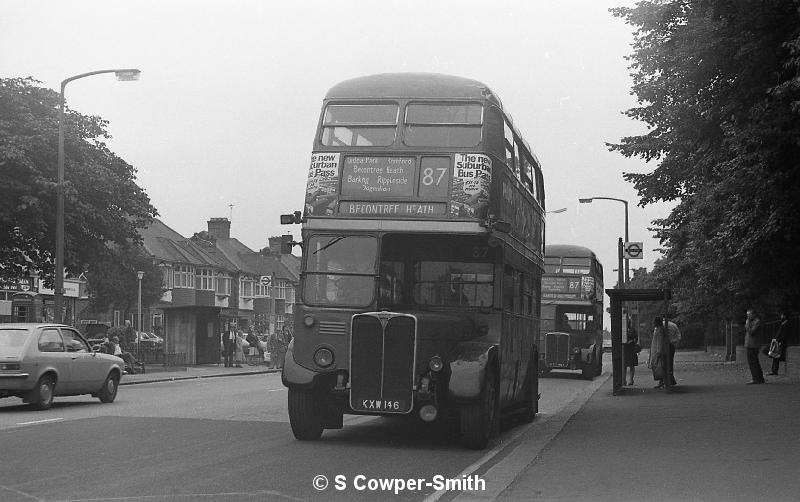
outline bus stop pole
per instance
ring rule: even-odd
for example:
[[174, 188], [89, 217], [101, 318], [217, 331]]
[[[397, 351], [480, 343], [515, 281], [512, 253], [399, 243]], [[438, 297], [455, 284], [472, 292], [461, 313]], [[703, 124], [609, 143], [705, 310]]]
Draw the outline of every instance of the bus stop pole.
[[[622, 343], [622, 336], [623, 326], [621, 302], [617, 294], [611, 299], [611, 319], [612, 341], [612, 370], [613, 390], [612, 394], [615, 395], [622, 391], [624, 383], [625, 369], [623, 364]], [[623, 271], [623, 241], [621, 237], [618, 240], [618, 288], [622, 290], [625, 286]]]
[[613, 387], [612, 394], [616, 395], [623, 390], [624, 372], [622, 353], [622, 314], [621, 301], [618, 294], [613, 294], [611, 297], [611, 330], [612, 352], [612, 383]]

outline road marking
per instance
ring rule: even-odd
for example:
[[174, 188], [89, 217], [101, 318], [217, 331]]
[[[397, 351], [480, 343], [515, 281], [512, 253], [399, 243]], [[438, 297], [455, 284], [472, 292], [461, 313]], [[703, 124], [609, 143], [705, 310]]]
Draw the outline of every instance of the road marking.
[[23, 426], [26, 425], [31, 425], [44, 423], [53, 422], [63, 421], [65, 419], [63, 418], [53, 418], [51, 419], [46, 419], [35, 421], [17, 423], [17, 425]]
[[268, 389], [267, 392], [278, 392], [288, 390], [285, 388], [280, 388], [276, 389]]

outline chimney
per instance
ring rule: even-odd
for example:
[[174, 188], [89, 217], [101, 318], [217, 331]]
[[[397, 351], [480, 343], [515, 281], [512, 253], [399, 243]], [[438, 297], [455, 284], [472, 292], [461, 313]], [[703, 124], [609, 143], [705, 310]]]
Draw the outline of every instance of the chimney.
[[230, 228], [231, 222], [226, 218], [222, 217], [220, 218], [211, 218], [208, 222], [208, 233], [216, 239], [230, 239]]
[[280, 235], [275, 237], [269, 237], [268, 242], [269, 240], [269, 245], [270, 253], [274, 256], [279, 256], [281, 253], [281, 239]]

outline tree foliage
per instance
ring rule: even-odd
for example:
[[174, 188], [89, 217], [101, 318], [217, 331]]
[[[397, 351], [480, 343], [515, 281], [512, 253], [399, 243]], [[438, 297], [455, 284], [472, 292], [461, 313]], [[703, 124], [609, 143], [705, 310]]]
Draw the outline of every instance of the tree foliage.
[[[52, 288], [54, 281], [59, 95], [56, 91], [38, 86], [39, 82], [31, 78], [2, 78], [0, 82], [0, 280], [17, 278], [35, 271], [40, 272], [47, 285]], [[100, 117], [84, 115], [65, 108], [65, 267], [69, 273], [78, 274], [88, 270], [93, 279], [92, 286], [99, 290], [110, 289], [103, 281], [113, 282], [122, 274], [130, 274], [130, 266], [141, 254], [141, 238], [136, 229], [147, 225], [157, 213], [146, 194], [135, 182], [135, 169], [107, 148], [107, 122]]]
[[752, 301], [763, 305], [796, 304], [800, 295], [800, 205], [797, 194], [800, 187], [800, 21], [799, 1], [773, 0], [659, 0], [639, 2], [636, 7], [611, 9], [613, 14], [635, 27], [633, 52], [629, 59], [638, 106], [625, 113], [649, 126], [646, 134], [624, 138], [608, 147], [624, 155], [658, 163], [649, 173], [625, 173], [625, 179], [633, 183], [640, 194], [640, 206], [659, 201], [679, 201], [669, 217], [654, 222], [666, 255], [657, 275], [676, 291], [686, 315], [737, 311]]

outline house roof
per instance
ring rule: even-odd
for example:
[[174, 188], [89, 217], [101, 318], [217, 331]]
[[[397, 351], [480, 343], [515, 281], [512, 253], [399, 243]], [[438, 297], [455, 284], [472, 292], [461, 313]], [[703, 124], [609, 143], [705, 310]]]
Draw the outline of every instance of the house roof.
[[143, 239], [145, 250], [157, 260], [177, 264], [189, 264], [200, 267], [211, 267], [232, 272], [239, 272], [255, 276], [270, 275], [296, 283], [299, 279], [299, 258], [292, 255], [265, 255], [252, 250], [235, 238], [219, 239], [213, 241], [196, 238], [187, 239], [158, 219], [154, 219], [150, 226], [138, 230]]

